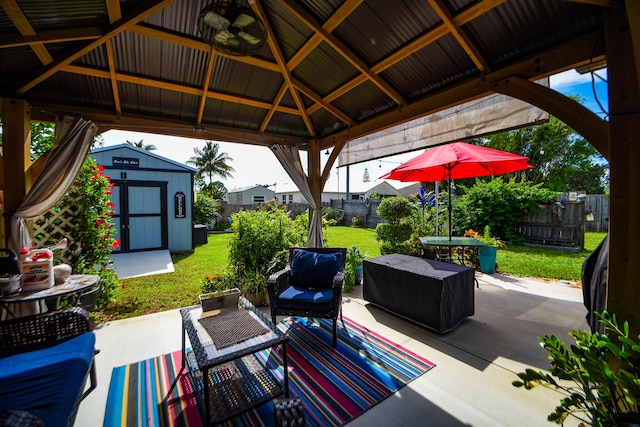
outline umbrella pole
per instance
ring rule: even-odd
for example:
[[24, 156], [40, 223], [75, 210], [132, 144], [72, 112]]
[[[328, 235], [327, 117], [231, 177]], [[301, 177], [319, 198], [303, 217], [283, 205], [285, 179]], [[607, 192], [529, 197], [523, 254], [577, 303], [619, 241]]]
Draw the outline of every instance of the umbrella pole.
[[451, 188], [451, 179], [449, 176], [448, 183], [448, 204], [449, 224], [449, 241], [453, 240], [452, 239], [452, 209]]

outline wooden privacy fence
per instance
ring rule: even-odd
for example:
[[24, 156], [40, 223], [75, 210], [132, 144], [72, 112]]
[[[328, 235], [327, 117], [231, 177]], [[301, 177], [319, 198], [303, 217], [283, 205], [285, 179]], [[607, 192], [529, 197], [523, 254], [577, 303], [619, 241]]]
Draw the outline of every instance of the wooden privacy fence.
[[330, 207], [344, 211], [344, 216], [343, 225], [351, 225], [353, 217], [357, 216], [364, 221], [364, 227], [375, 229], [378, 223], [385, 222], [385, 220], [376, 214], [377, 209], [381, 201], [380, 199], [373, 199], [357, 200], [331, 199]]
[[580, 251], [584, 246], [584, 233], [585, 203], [579, 202], [558, 201], [553, 204], [546, 207], [538, 211], [530, 213], [521, 220], [518, 224], [518, 233], [522, 235], [526, 243], [537, 244], [551, 246], [559, 246], [575, 248]]
[[585, 230], [589, 232], [608, 232], [609, 204], [609, 195], [605, 194], [600, 194], [596, 195], [588, 195], [584, 200], [586, 212], [587, 213], [591, 212], [593, 219], [592, 221], [586, 221], [586, 226]]

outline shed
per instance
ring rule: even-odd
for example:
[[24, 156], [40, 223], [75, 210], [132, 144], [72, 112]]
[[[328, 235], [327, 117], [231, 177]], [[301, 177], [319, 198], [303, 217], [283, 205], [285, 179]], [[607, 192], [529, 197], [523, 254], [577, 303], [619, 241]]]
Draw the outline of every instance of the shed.
[[193, 232], [194, 175], [198, 170], [129, 144], [121, 144], [114, 146], [95, 149], [90, 153], [105, 170], [105, 175], [110, 176], [114, 187], [110, 198], [114, 205], [114, 222], [118, 231], [117, 238], [121, 240], [120, 252], [128, 252], [167, 249], [176, 252], [194, 249]]

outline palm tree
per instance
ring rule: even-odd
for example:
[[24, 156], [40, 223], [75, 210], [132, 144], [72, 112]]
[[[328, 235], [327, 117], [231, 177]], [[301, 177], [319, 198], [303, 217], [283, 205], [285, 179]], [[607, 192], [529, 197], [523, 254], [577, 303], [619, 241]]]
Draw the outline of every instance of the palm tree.
[[138, 148], [141, 148], [147, 151], [153, 151], [157, 149], [156, 145], [150, 144], [144, 144], [143, 140], [141, 139], [140, 141], [134, 142], [127, 140], [127, 144], [134, 146]]
[[228, 162], [233, 160], [227, 153], [219, 152], [219, 144], [211, 141], [206, 141], [205, 147], [201, 150], [197, 147], [193, 148], [196, 156], [190, 158], [187, 162], [187, 164], [194, 165], [198, 170], [196, 178], [201, 180], [206, 173], [209, 179], [209, 183], [213, 183], [213, 175], [218, 175], [223, 178], [233, 178], [231, 172], [235, 172], [234, 168], [227, 164]]

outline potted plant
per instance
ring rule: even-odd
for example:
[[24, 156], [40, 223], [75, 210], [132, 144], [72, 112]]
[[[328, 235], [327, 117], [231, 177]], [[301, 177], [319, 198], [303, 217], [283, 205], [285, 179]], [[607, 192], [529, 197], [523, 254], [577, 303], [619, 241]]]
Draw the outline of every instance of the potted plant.
[[231, 276], [225, 274], [217, 276], [206, 276], [201, 280], [203, 292], [205, 292], [198, 297], [202, 306], [202, 311], [208, 311], [226, 308], [233, 308], [238, 306], [238, 302], [241, 292], [238, 288], [233, 285], [234, 282]]
[[366, 257], [367, 255], [360, 252], [355, 245], [347, 250], [345, 266], [345, 273], [344, 292], [350, 292], [355, 285], [360, 285], [362, 282], [362, 262]]
[[596, 427], [613, 426], [640, 426], [640, 417], [638, 411], [638, 401], [640, 397], [640, 336], [630, 337], [629, 326], [626, 321], [620, 329], [616, 317], [606, 312], [596, 313], [604, 327], [604, 333], [574, 330], [569, 333], [575, 340], [575, 344], [568, 347], [554, 335], [540, 338], [541, 345], [548, 351], [552, 366], [550, 373], [529, 369], [517, 374], [520, 380], [511, 382], [514, 386], [530, 390], [539, 385], [560, 390], [566, 395], [552, 413], [546, 419], [561, 425], [570, 414], [586, 415], [588, 419], [583, 422]]
[[247, 272], [243, 275], [240, 281], [240, 289], [244, 297], [256, 307], [266, 304], [267, 279], [260, 271], [256, 270]]
[[488, 246], [480, 247], [478, 249], [480, 268], [483, 273], [492, 274], [495, 272], [497, 252], [497, 248], [504, 248], [505, 246], [504, 242], [490, 235], [490, 226], [486, 225], [484, 229], [484, 233], [479, 239]]

